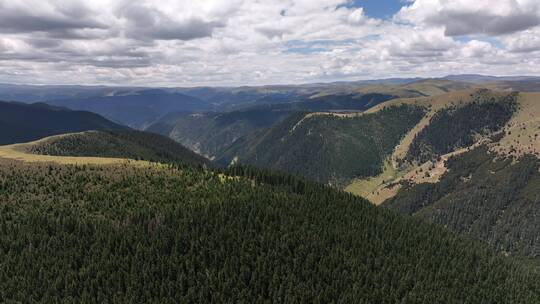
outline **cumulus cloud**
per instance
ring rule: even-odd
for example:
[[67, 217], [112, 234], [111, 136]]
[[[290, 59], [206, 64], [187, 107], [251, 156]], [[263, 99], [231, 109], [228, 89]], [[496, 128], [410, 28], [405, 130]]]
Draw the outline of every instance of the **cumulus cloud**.
[[117, 16], [121, 18], [125, 21], [124, 28], [126, 36], [133, 39], [166, 40], [189, 40], [211, 36], [215, 28], [224, 26], [224, 22], [220, 20], [204, 20], [200, 17], [187, 14], [183, 16], [170, 16], [158, 7], [139, 2], [130, 1], [119, 7], [116, 12]]
[[461, 51], [463, 55], [463, 56], [471, 58], [478, 58], [483, 57], [488, 54], [492, 54], [495, 51], [493, 47], [490, 43], [489, 43], [483, 41], [473, 40], [464, 45]]
[[352, 0], [204, 0], [137, 0], [0, 0], [0, 82], [51, 83], [87, 83], [137, 85], [230, 85], [309, 82], [387, 77], [438, 76], [457, 73], [520, 74], [540, 74], [534, 67], [540, 63], [540, 27], [539, 23], [540, 5], [537, 0], [424, 0], [402, 1], [404, 7], [392, 18], [384, 20], [373, 18], [364, 8], [354, 5]]
[[540, 23], [540, 19], [537, 15], [529, 13], [519, 13], [512, 15], [501, 17], [483, 13], [447, 12], [440, 16], [443, 20], [436, 18], [432, 19], [433, 24], [436, 24], [440, 22], [446, 26], [446, 35], [450, 36], [454, 36], [476, 34], [499, 35], [508, 34], [524, 30], [537, 25]]
[[449, 50], [457, 46], [457, 43], [452, 39], [444, 36], [440, 30], [434, 29], [419, 31], [412, 31], [409, 29], [395, 29], [393, 33], [385, 35], [385, 39], [381, 39], [379, 43], [380, 49], [388, 50], [387, 53], [393, 56], [401, 58], [424, 58], [421, 60], [426, 60], [429, 58], [436, 60], [444, 55]]
[[482, 34], [485, 35], [503, 35], [525, 30], [540, 24], [540, 16], [539, 5], [537, 1], [525, 0], [501, 0], [497, 1], [485, 0], [416, 0], [409, 6], [403, 8], [396, 17], [396, 20], [431, 26], [444, 27], [446, 36], [456, 36]]
[[0, 3], [0, 31], [9, 33], [28, 32], [46, 32], [70, 29], [101, 28], [106, 28], [107, 26], [89, 17], [89, 9], [81, 3], [73, 4], [68, 8], [61, 2], [57, 2], [56, 5], [45, 1], [41, 2], [33, 1], [12, 1], [2, 0]]
[[109, 26], [92, 17], [92, 11], [82, 3], [59, 1], [52, 3], [44, 1], [16, 1], [0, 0], [0, 33], [14, 34], [19, 33], [41, 33], [59, 38], [66, 38], [73, 37], [77, 31], [84, 30], [104, 30]]
[[536, 28], [503, 38], [503, 40], [507, 46], [508, 50], [512, 52], [523, 53], [528, 53], [533, 52], [540, 51], [540, 28]]

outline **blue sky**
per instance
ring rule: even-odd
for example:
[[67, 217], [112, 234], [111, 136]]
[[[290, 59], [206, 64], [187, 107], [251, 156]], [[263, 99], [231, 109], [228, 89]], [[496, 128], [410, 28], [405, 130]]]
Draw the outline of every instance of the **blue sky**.
[[400, 0], [355, 0], [353, 5], [359, 7], [363, 7], [366, 15], [373, 18], [383, 19], [387, 19], [391, 17], [400, 10], [400, 8], [406, 4]]

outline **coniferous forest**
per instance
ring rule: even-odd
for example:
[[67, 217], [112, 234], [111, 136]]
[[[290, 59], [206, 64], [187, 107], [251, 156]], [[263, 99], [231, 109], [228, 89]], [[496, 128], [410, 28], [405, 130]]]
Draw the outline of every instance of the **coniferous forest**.
[[174, 165], [142, 167], [126, 165], [104, 166], [64, 166], [49, 164], [31, 164], [2, 160], [0, 175], [0, 302], [49, 303], [211, 303], [458, 303], [536, 303], [540, 301], [540, 274], [534, 267], [497, 255], [481, 243], [464, 239], [438, 226], [402, 216], [383, 208], [374, 207], [364, 200], [331, 188], [286, 175], [250, 168], [235, 167], [218, 171]]
[[93, 131], [66, 135], [59, 137], [54, 137], [34, 145], [30, 147], [29, 152], [35, 154], [59, 156], [78, 156], [101, 157], [124, 158], [157, 162], [172, 162], [196, 165], [202, 165], [209, 166], [211, 165], [209, 160], [195, 153], [169, 138], [156, 134], [132, 130], [107, 130], [103, 131]]
[[517, 108], [517, 94], [510, 94], [495, 98], [486, 90], [481, 90], [472, 95], [473, 102], [464, 105], [451, 107], [438, 111], [431, 120], [429, 125], [417, 134], [410, 147], [406, 160], [411, 161], [416, 161], [420, 163], [435, 159], [439, 156], [453, 151], [459, 148], [468, 147], [475, 143], [475, 136], [484, 136], [501, 129], [511, 118]]
[[486, 242], [500, 252], [516, 254], [536, 258], [540, 257], [540, 241], [537, 236], [540, 226], [540, 198], [538, 194], [540, 187], [540, 162], [536, 157], [529, 155], [519, 158], [499, 158], [485, 146], [481, 147], [451, 158], [447, 161], [448, 171], [438, 183], [427, 183], [408, 185], [395, 196], [387, 201], [384, 205], [395, 210], [434, 222], [455, 231]]
[[321, 183], [330, 183], [334, 185], [343, 185], [354, 178], [372, 176], [382, 172], [383, 162], [402, 138], [422, 117], [425, 113], [425, 109], [419, 106], [401, 105], [399, 106], [389, 106], [375, 113], [370, 113], [350, 118], [343, 118], [338, 115], [307, 116], [308, 113], [301, 112], [293, 114], [277, 125], [252, 135], [240, 139], [227, 150], [222, 158], [217, 160], [224, 166], [237, 159], [238, 163], [279, 170], [302, 176]]

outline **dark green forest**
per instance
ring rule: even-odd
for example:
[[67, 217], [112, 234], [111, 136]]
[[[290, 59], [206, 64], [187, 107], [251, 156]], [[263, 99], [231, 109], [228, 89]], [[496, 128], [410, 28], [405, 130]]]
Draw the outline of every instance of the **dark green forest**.
[[225, 152], [225, 156], [217, 161], [225, 165], [229, 163], [237, 157], [240, 163], [284, 171], [293, 174], [299, 175], [315, 181], [337, 185], [342, 185], [354, 178], [376, 175], [381, 172], [384, 159], [390, 154], [401, 139], [424, 115], [424, 108], [403, 105], [386, 108], [375, 113], [363, 115], [352, 118], [342, 118], [328, 115], [316, 116], [302, 120], [308, 113], [300, 113], [294, 114], [275, 126], [239, 140]]
[[197, 165], [210, 165], [210, 161], [203, 157], [196, 154], [169, 138], [156, 134], [131, 130], [112, 130], [110, 131], [95, 131], [72, 134], [58, 138], [54, 138], [42, 143], [32, 146], [29, 152], [37, 154], [61, 156], [78, 156], [101, 157], [126, 158], [138, 160], [144, 160], [156, 162], [173, 162]]
[[247, 168], [220, 169], [222, 173], [182, 166], [141, 168], [127, 165], [109, 166], [62, 166], [42, 164], [25, 164], [3, 160], [0, 167], [0, 302], [57, 303], [298, 303], [540, 303], [540, 276], [538, 269], [495, 254], [482, 244], [464, 239], [442, 228], [377, 207], [346, 193], [290, 176]]
[[473, 95], [473, 102], [463, 105], [457, 105], [438, 111], [431, 120], [429, 125], [417, 134], [410, 147], [406, 160], [422, 163], [431, 160], [460, 148], [467, 147], [474, 144], [476, 135], [487, 135], [502, 128], [511, 118], [517, 108], [517, 93], [513, 93], [500, 97], [495, 97], [486, 90], [480, 90]]
[[439, 183], [433, 184], [406, 185], [395, 197], [385, 202], [383, 206], [442, 225], [454, 231], [486, 242], [500, 252], [523, 255], [536, 258], [540, 257], [540, 241], [537, 234], [540, 229], [540, 161], [534, 156], [526, 156], [519, 159], [506, 158], [502, 159], [488, 152], [486, 145], [450, 159], [446, 163], [448, 170], [443, 176]]

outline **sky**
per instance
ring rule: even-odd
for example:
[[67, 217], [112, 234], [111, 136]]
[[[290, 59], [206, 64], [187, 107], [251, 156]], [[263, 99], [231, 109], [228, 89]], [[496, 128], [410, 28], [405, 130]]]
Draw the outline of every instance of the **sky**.
[[195, 0], [0, 0], [0, 82], [35, 84], [88, 84], [160, 86], [223, 86], [303, 83], [360, 80], [397, 77], [437, 77], [452, 74], [525, 75], [540, 75], [540, 1], [536, 0]]

